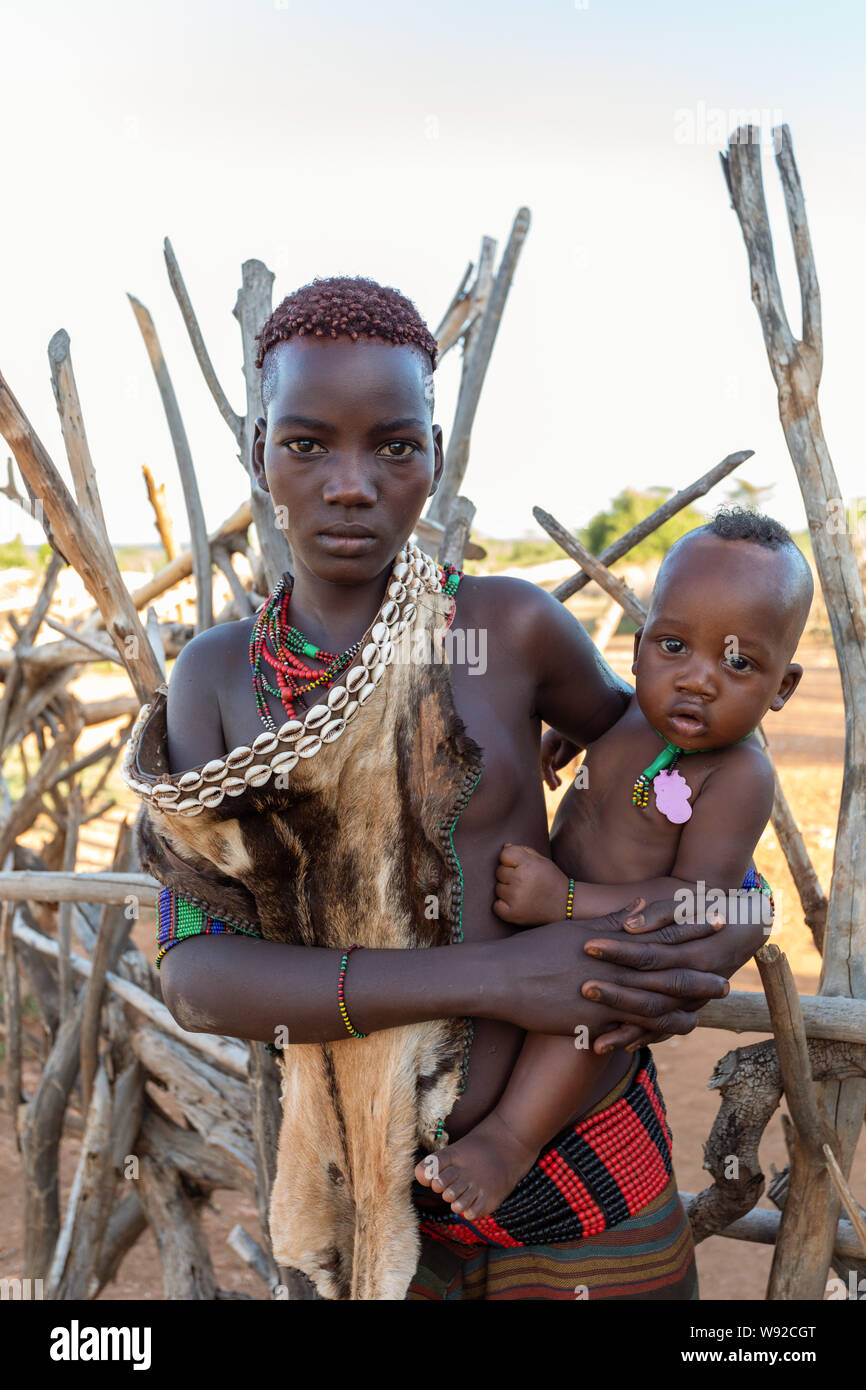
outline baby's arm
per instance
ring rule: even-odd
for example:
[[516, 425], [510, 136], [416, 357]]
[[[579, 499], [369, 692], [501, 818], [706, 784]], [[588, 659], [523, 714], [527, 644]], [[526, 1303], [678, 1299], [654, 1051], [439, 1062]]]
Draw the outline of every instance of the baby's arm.
[[[708, 776], [694, 802], [690, 819], [684, 824], [670, 874], [618, 884], [575, 882], [572, 917], [579, 920], [592, 918], [627, 906], [639, 897], [650, 903], [672, 897], [681, 889], [695, 893], [699, 880], [709, 889], [739, 889], [772, 810], [774, 791], [772, 768], [757, 746], [742, 745], [729, 749], [720, 765]], [[515, 926], [538, 925], [563, 917], [570, 879], [549, 859], [527, 846], [505, 844], [496, 874], [496, 900], [493, 909], [501, 919]]]

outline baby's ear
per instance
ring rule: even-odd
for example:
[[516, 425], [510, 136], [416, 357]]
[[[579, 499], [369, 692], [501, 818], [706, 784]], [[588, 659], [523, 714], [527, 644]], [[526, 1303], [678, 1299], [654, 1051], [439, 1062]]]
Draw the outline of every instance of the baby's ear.
[[778, 690], [769, 707], [773, 711], [779, 712], [797, 688], [803, 674], [803, 667], [796, 663], [790, 663], [783, 677]]
[[635, 674], [639, 648], [644, 629], [643, 625], [637, 629], [634, 635], [633, 658], [633, 662], [631, 670], [633, 675]]

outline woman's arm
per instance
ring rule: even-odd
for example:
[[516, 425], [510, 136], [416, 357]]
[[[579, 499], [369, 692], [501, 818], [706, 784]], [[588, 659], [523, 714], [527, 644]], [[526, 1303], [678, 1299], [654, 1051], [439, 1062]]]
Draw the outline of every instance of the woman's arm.
[[[345, 990], [346, 1006], [355, 1029], [365, 1033], [431, 1019], [468, 1016], [501, 1019], [527, 1030], [572, 1036], [576, 1024], [585, 1023], [594, 1029], [622, 1020], [653, 1029], [660, 1018], [666, 1032], [688, 1033], [695, 1024], [694, 1003], [722, 996], [727, 986], [722, 976], [679, 969], [672, 958], [669, 969], [642, 971], [592, 959], [582, 950], [587, 939], [603, 936], [610, 942], [622, 936], [623, 911], [586, 923], [563, 921], [516, 934], [505, 940], [426, 949], [357, 951], [351, 956]], [[300, 1044], [348, 1037], [336, 1004], [340, 951], [222, 936], [197, 936], [178, 944], [165, 955], [161, 969], [165, 1003], [184, 1029], [273, 1042], [279, 1036]], [[611, 1008], [582, 997], [581, 986], [589, 979], [603, 980], [612, 990], [630, 990], [631, 1008]], [[691, 940], [713, 929], [703, 925], [674, 928], [681, 940]], [[656, 911], [672, 923], [674, 904]]]

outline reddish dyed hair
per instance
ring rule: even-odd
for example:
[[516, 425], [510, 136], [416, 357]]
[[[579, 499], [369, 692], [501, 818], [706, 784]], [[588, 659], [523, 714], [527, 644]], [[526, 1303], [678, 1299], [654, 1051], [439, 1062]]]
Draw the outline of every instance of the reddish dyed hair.
[[[411, 301], [395, 289], [363, 277], [331, 277], [316, 279], [287, 296], [272, 313], [257, 336], [259, 348], [255, 366], [263, 368], [268, 352], [280, 342], [310, 334], [319, 337], [348, 337], [357, 342], [362, 336], [395, 344], [415, 346], [428, 356], [432, 369], [436, 366], [438, 346], [435, 338]], [[270, 375], [266, 368], [261, 386], [266, 405], [272, 393]]]

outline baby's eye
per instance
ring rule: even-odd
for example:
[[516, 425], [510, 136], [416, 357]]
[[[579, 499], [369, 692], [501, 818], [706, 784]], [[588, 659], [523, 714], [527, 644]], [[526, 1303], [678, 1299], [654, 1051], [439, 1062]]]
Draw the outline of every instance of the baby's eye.
[[726, 657], [725, 662], [733, 669], [740, 672], [752, 669], [752, 663], [742, 656], [736, 655], [737, 656]]
[[412, 453], [417, 452], [417, 446], [408, 441], [390, 441], [381, 446], [380, 453], [386, 450], [390, 451], [395, 449], [404, 450], [407, 452], [395, 453], [388, 452], [384, 454], [385, 457], [396, 461], [410, 457]]
[[310, 439], [299, 439], [286, 442], [286, 446], [291, 452], [299, 454], [302, 456], [311, 456], [315, 451], [326, 452], [323, 448], [317, 441]]
[[659, 644], [663, 650], [671, 654], [681, 654], [685, 649], [685, 645], [680, 639], [670, 638], [662, 638]]

